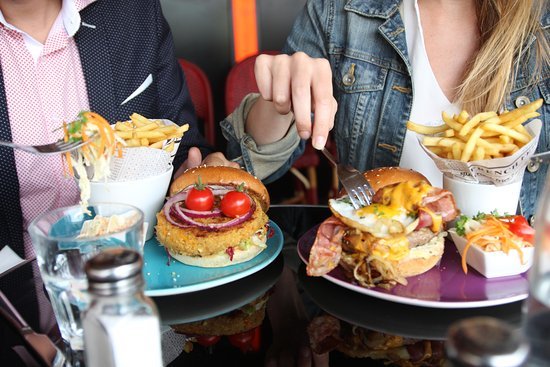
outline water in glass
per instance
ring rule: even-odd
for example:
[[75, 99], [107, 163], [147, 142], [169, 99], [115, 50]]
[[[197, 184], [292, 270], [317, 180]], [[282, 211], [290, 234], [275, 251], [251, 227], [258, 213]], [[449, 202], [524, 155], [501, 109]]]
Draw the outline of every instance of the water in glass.
[[[44, 214], [32, 222], [29, 229], [41, 274], [47, 291], [63, 338], [72, 351], [82, 351], [84, 347], [81, 319], [81, 313], [88, 307], [89, 301], [87, 290], [88, 285], [84, 268], [85, 262], [104, 248], [117, 247], [129, 247], [142, 252], [143, 240], [143, 213], [138, 209], [130, 205], [105, 203], [90, 205], [88, 214], [79, 206], [58, 209]], [[118, 216], [129, 221], [124, 221], [127, 226], [119, 227], [111, 233], [88, 237], [81, 237], [80, 233], [85, 221], [92, 219], [100, 215], [104, 217]]]

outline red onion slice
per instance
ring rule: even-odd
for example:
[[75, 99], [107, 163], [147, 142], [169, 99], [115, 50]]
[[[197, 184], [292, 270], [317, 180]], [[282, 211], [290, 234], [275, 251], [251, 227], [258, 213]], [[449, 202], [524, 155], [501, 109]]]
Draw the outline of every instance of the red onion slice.
[[179, 202], [175, 204], [174, 205], [174, 206], [178, 206], [181, 210], [181, 211], [187, 215], [192, 218], [206, 218], [217, 217], [221, 216], [222, 212], [219, 208], [214, 208], [210, 211], [201, 211], [191, 210], [185, 207], [183, 202]]
[[187, 193], [188, 194], [186, 190], [182, 190], [184, 191], [181, 191], [175, 195], [168, 199], [163, 208], [163, 212], [168, 219], [170, 215], [170, 209], [172, 206], [174, 204], [181, 201], [185, 201], [187, 197]]
[[[175, 217], [185, 223], [201, 229], [209, 231], [213, 231], [222, 229], [226, 229], [240, 224], [244, 222], [250, 218], [254, 212], [256, 207], [255, 201], [251, 200], [251, 205], [250, 209], [247, 213], [242, 216], [234, 218], [229, 221], [221, 223], [209, 223], [207, 224], [195, 221], [195, 220], [184, 213], [178, 205], [174, 206], [176, 214]], [[177, 226], [181, 226], [181, 224]]]

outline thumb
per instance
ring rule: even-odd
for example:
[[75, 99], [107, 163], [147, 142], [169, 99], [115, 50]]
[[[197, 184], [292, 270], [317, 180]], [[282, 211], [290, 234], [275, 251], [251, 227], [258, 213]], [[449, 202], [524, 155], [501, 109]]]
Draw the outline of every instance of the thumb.
[[202, 161], [202, 155], [199, 149], [195, 147], [191, 147], [188, 152], [188, 156], [187, 158], [179, 168], [174, 176], [175, 177], [177, 177], [187, 170], [187, 169], [195, 167], [200, 165]]
[[202, 156], [201, 151], [197, 148], [195, 147], [191, 147], [188, 153], [188, 157], [186, 161], [185, 161], [183, 165], [186, 166], [186, 169], [191, 168], [198, 166], [202, 163]]

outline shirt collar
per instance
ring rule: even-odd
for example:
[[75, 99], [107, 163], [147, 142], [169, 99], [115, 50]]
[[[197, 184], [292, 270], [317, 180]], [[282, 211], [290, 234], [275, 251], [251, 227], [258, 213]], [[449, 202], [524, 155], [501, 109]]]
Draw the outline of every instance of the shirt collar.
[[[79, 29], [81, 24], [80, 11], [97, 0], [62, 0], [62, 8], [60, 14], [64, 27], [69, 37], [74, 36]], [[23, 33], [23, 32], [6, 21], [4, 17], [2, 12], [0, 10], [0, 23], [9, 29], [17, 31]]]

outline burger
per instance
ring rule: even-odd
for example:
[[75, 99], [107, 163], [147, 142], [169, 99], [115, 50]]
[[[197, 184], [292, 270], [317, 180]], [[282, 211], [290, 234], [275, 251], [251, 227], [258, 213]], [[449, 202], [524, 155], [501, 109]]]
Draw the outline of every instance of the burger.
[[267, 247], [268, 219], [266, 214], [270, 201], [268, 191], [261, 181], [244, 170], [228, 167], [203, 166], [188, 170], [174, 180], [170, 187], [169, 197], [161, 211], [157, 215], [156, 235], [158, 240], [173, 258], [185, 264], [203, 267], [222, 267], [247, 261], [255, 257]]
[[311, 249], [307, 271], [309, 276], [321, 276], [328, 273], [339, 265], [350, 279], [364, 287], [380, 287], [388, 289], [398, 284], [407, 285], [406, 278], [424, 273], [436, 265], [442, 256], [444, 248], [445, 224], [459, 215], [451, 192], [438, 188], [432, 187], [426, 178], [416, 171], [394, 167], [386, 167], [369, 171], [364, 174], [376, 193], [372, 199], [372, 204], [356, 210], [352, 205], [348, 196], [329, 200], [329, 206], [333, 215], [322, 223], [318, 229], [316, 238]]
[[442, 341], [421, 340], [394, 335], [363, 328], [340, 320], [328, 314], [324, 314], [314, 318], [308, 326], [308, 334], [312, 350], [319, 355], [332, 351], [337, 351], [348, 357], [355, 358], [369, 358], [381, 361], [385, 364], [407, 367], [434, 366], [445, 366], [444, 346]]
[[184, 346], [184, 350], [188, 353], [192, 351], [195, 343], [206, 347], [210, 347], [218, 343], [223, 337], [227, 338], [230, 344], [240, 349], [243, 353], [252, 352], [256, 352], [260, 349], [261, 339], [261, 326], [265, 318], [266, 310], [266, 305], [271, 291], [268, 291], [251, 302], [229, 312], [209, 319], [187, 323], [171, 325], [171, 327], [176, 333], [186, 335], [186, 340]]

